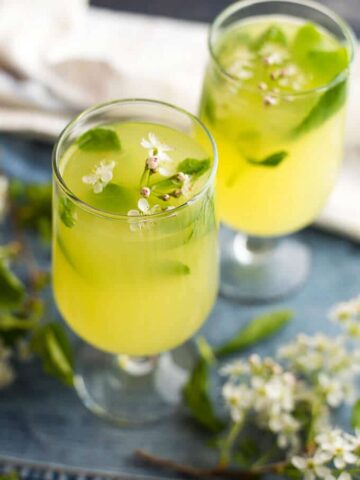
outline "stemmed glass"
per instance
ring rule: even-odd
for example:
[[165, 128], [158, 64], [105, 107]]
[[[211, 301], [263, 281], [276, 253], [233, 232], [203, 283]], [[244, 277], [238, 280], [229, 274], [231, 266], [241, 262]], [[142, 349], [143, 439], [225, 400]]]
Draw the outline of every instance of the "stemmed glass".
[[[57, 305], [67, 323], [87, 343], [77, 351], [75, 386], [85, 405], [95, 413], [122, 425], [128, 425], [155, 420], [172, 412], [180, 397], [181, 389], [186, 379], [186, 372], [181, 365], [181, 354], [168, 353], [190, 338], [205, 321], [215, 301], [218, 285], [217, 230], [214, 205], [214, 182], [217, 165], [216, 146], [206, 127], [194, 116], [175, 106], [151, 100], [119, 100], [94, 107], [81, 114], [66, 127], [55, 146], [53, 157], [53, 286]], [[66, 179], [64, 173], [67, 163], [79, 142], [86, 147], [79, 158], [79, 163], [99, 159], [101, 167], [92, 175], [83, 177], [82, 188], [89, 190], [93, 185], [95, 194], [104, 189], [104, 202], [111, 201], [121, 205], [121, 186], [110, 182], [115, 161], [119, 155], [119, 176], [129, 176], [132, 166], [127, 153], [156, 143], [155, 134], [144, 140], [135, 128], [145, 129], [172, 129], [174, 156], [181, 148], [176, 143], [176, 131], [206, 156], [207, 173], [199, 189], [174, 207], [148, 209], [146, 197], [137, 203], [144, 214], [132, 210], [127, 214], [114, 213], [106, 208], [97, 208], [75, 194], [71, 186], [75, 173]], [[124, 132], [128, 132], [127, 142], [120, 153], [110, 151], [111, 162], [96, 142], [112, 139], [108, 129], [121, 128], [125, 123]], [[184, 174], [178, 174], [170, 182], [183, 181]], [[156, 150], [151, 161], [155, 162], [160, 152]], [[91, 131], [96, 133], [91, 139], [86, 132]], [[89, 137], [92, 143], [92, 151], [88, 151]], [[164, 204], [168, 197], [159, 194]], [[148, 194], [146, 187], [141, 189], [144, 196]], [[146, 173], [151, 174], [146, 161]]]
[[[295, 232], [311, 223], [320, 212], [336, 180], [343, 154], [345, 109], [350, 66], [354, 51], [354, 36], [349, 26], [334, 13], [321, 5], [310, 1], [284, 0], [246, 0], [237, 2], [226, 9], [216, 18], [210, 29], [209, 40], [210, 59], [205, 76], [200, 112], [200, 117], [213, 134], [219, 149], [218, 199], [221, 220], [233, 231], [224, 231], [222, 242], [221, 290], [224, 295], [238, 300], [255, 302], [271, 300], [289, 293], [305, 282], [310, 267], [310, 251], [295, 239], [278, 240], [280, 236]], [[326, 31], [339, 46], [338, 53], [332, 59], [316, 45], [309, 53], [320, 75], [324, 75], [320, 63], [326, 59], [329, 70], [347, 51], [347, 61], [331, 80], [312, 88], [302, 88], [294, 82], [294, 92], [286, 87], [296, 74], [296, 67], [282, 64], [281, 49], [286, 41], [284, 34], [278, 27], [285, 23], [286, 28], [292, 22], [306, 25], [298, 42], [300, 48], [310, 48]], [[248, 48], [246, 33], [232, 34], [238, 26], [248, 24], [252, 29], [258, 20], [267, 22], [267, 32]], [[270, 75], [268, 82], [255, 83], [256, 78], [252, 79], [251, 63], [258, 54], [256, 47], [260, 51]], [[233, 63], [223, 61], [231, 55], [236, 41], [239, 47]], [[274, 47], [273, 53], [265, 53], [267, 47]]]

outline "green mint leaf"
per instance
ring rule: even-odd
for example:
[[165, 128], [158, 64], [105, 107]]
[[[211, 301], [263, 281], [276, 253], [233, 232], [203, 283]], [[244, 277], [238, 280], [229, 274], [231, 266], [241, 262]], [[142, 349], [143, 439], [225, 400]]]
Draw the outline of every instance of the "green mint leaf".
[[210, 159], [205, 159], [201, 160], [190, 158], [188, 158], [179, 163], [178, 168], [177, 167], [178, 172], [182, 172], [185, 174], [192, 175], [196, 177], [199, 177], [205, 173], [210, 167]]
[[175, 260], [166, 260], [156, 265], [156, 271], [162, 275], [188, 275], [192, 272], [189, 266], [179, 261]]
[[346, 100], [347, 90], [347, 85], [346, 81], [342, 81], [321, 95], [318, 101], [307, 115], [291, 133], [291, 137], [297, 137], [308, 132], [313, 129], [317, 128], [323, 124], [343, 106]]
[[5, 332], [13, 330], [30, 330], [34, 328], [39, 322], [35, 319], [30, 318], [28, 319], [17, 318], [16, 316], [9, 314], [0, 314], [0, 332]]
[[354, 430], [356, 429], [360, 429], [360, 399], [358, 399], [353, 406], [352, 410], [351, 421], [352, 426]]
[[87, 131], [79, 137], [77, 141], [79, 149], [86, 151], [104, 152], [105, 151], [116, 151], [121, 149], [121, 144], [119, 139], [115, 131], [109, 128], [98, 127]]
[[69, 386], [73, 386], [74, 372], [74, 365], [72, 348], [64, 329], [59, 323], [51, 322], [39, 328], [34, 335], [31, 346], [33, 351], [41, 357], [45, 372], [55, 377], [64, 383]]
[[44, 241], [48, 242], [51, 237], [52, 191], [52, 186], [50, 182], [41, 184], [26, 184], [18, 180], [13, 180], [10, 184], [9, 194], [14, 214], [14, 219], [18, 227], [24, 229], [37, 232]]
[[275, 167], [282, 163], [283, 160], [288, 156], [288, 152], [284, 151], [280, 151], [272, 154], [260, 160], [249, 158], [247, 158], [247, 162], [255, 166], [266, 167]]
[[287, 38], [283, 31], [277, 25], [271, 25], [266, 31], [262, 33], [258, 39], [254, 42], [253, 47], [256, 50], [260, 50], [265, 44], [270, 43], [275, 43], [283, 46], [287, 46]]
[[202, 203], [198, 216], [194, 218], [192, 231], [187, 240], [186, 243], [194, 239], [199, 238], [207, 234], [212, 231], [216, 230], [218, 226], [217, 223], [216, 213], [213, 192], [208, 192]]
[[8, 309], [15, 308], [20, 306], [25, 296], [25, 288], [23, 284], [20, 280], [10, 269], [6, 260], [0, 258], [0, 308]]
[[75, 206], [71, 201], [71, 200], [65, 197], [61, 197], [59, 200], [59, 216], [61, 220], [66, 227], [71, 228], [75, 226], [76, 222], [76, 217]]
[[288, 310], [281, 310], [259, 316], [250, 321], [246, 326], [236, 333], [234, 337], [219, 347], [215, 349], [215, 354], [217, 357], [221, 357], [235, 353], [241, 352], [251, 347], [259, 342], [272, 336], [287, 325], [289, 321], [293, 318], [293, 312]]
[[311, 50], [317, 49], [321, 44], [323, 39], [322, 35], [316, 26], [313, 23], [309, 22], [300, 27], [297, 32], [294, 39], [292, 49], [294, 53], [297, 57], [302, 58], [306, 57], [307, 53]]
[[186, 384], [183, 390], [183, 398], [188, 410], [195, 421], [205, 429], [213, 433], [218, 433], [224, 428], [224, 424], [216, 415], [214, 406], [211, 399], [209, 391], [210, 387], [210, 367], [214, 361], [214, 357], [211, 348], [203, 338], [198, 343], [200, 358], [196, 363]]
[[327, 80], [333, 78], [348, 66], [349, 62], [348, 53], [347, 48], [343, 47], [336, 50], [329, 51], [327, 50], [310, 50], [307, 55], [307, 58], [311, 69], [317, 71], [319, 76], [323, 77], [324, 75]]

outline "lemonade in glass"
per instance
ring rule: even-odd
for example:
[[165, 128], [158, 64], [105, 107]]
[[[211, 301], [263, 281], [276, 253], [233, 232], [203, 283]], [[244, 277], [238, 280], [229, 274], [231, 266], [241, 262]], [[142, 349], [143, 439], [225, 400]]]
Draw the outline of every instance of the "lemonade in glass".
[[62, 134], [54, 151], [54, 206], [53, 283], [56, 302], [65, 320], [80, 337], [95, 348], [86, 346], [78, 352], [76, 387], [85, 404], [95, 412], [121, 423], [135, 423], [156, 419], [170, 411], [178, 399], [185, 375], [168, 351], [184, 343], [200, 328], [214, 305], [218, 287], [217, 228], [214, 205], [214, 178], [217, 162], [215, 145], [207, 130], [196, 118], [184, 111], [160, 102], [141, 100], [124, 100], [101, 105], [86, 111], [71, 123]]
[[251, 0], [236, 3], [221, 13], [212, 25], [209, 40], [211, 57], [205, 77], [200, 116], [213, 134], [219, 149], [218, 195], [221, 220], [238, 233], [226, 236], [223, 244], [222, 289], [226, 295], [245, 300], [268, 300], [291, 291], [304, 281], [309, 267], [309, 255], [302, 245], [292, 240], [278, 243], [273, 240], [277, 237], [295, 232], [312, 222], [320, 212], [334, 185], [342, 161], [344, 136], [344, 124], [350, 62], [353, 56], [354, 39], [350, 28], [335, 14], [316, 3], [285, 0]]

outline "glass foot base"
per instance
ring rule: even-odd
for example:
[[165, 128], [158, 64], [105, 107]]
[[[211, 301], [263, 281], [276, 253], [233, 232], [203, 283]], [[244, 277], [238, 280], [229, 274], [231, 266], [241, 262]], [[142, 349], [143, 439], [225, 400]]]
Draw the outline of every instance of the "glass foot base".
[[249, 238], [225, 230], [222, 234], [221, 251], [221, 282], [220, 291], [223, 296], [243, 302], [254, 303], [268, 302], [285, 296], [295, 291], [304, 284], [309, 272], [311, 263], [311, 254], [309, 249], [301, 243], [292, 239], [285, 239], [276, 243], [272, 240], [252, 239], [251, 250], [249, 246]]
[[85, 406], [95, 414], [113, 423], [126, 427], [136, 426], [156, 421], [173, 413], [181, 399], [181, 390], [188, 376], [189, 349], [187, 345], [172, 352], [165, 353], [157, 357], [139, 359], [122, 355], [118, 356], [102, 352], [88, 345], [82, 345], [77, 352], [76, 365], [75, 387]]

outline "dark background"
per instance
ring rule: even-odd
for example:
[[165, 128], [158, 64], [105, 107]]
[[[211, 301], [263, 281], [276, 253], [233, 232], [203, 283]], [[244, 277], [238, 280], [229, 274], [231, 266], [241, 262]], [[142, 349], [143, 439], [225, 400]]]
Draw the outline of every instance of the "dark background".
[[[132, 12], [144, 13], [154, 15], [159, 15], [183, 19], [209, 22], [224, 8], [234, 2], [230, 0], [90, 0], [90, 3], [97, 6]], [[320, 0], [320, 2], [332, 8], [348, 20], [356, 31], [360, 34], [360, 0]]]

